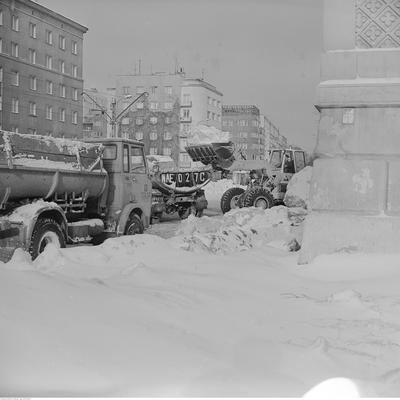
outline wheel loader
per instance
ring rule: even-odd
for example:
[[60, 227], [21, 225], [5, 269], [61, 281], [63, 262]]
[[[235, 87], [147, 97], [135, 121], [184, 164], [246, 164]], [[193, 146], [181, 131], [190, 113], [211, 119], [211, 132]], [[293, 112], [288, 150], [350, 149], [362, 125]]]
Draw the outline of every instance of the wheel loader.
[[235, 146], [233, 142], [227, 142], [223, 143], [215, 143], [191, 145], [185, 148], [191, 158], [195, 161], [199, 161], [206, 165], [210, 165], [214, 171], [220, 171], [223, 177], [235, 176], [234, 171], [243, 171], [247, 174], [246, 189], [237, 185], [239, 183], [234, 181], [235, 186], [225, 191], [221, 198], [220, 204], [222, 213], [225, 213], [235, 208], [256, 206], [265, 209], [283, 203], [283, 199], [286, 191], [288, 182], [294, 174], [298, 172], [306, 166], [306, 155], [304, 151], [299, 149], [276, 149], [269, 151], [269, 160], [246, 160], [243, 154]]

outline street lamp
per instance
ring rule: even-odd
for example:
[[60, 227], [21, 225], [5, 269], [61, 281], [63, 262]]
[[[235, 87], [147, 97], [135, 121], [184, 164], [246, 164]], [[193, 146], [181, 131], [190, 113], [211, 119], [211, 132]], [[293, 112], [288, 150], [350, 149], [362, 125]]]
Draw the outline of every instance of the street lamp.
[[[107, 112], [106, 108], [102, 107], [95, 99], [86, 92], [82, 92], [81, 95], [86, 95], [99, 109], [108, 119], [111, 126], [111, 137], [117, 137], [117, 123], [129, 109], [132, 105], [136, 103], [140, 98], [144, 97], [148, 97], [149, 93], [145, 91], [138, 96], [131, 102], [118, 114], [116, 112], [116, 108], [117, 102], [114, 97], [111, 106], [111, 115]], [[132, 98], [132, 95], [128, 95], [124, 97], [127, 99]]]

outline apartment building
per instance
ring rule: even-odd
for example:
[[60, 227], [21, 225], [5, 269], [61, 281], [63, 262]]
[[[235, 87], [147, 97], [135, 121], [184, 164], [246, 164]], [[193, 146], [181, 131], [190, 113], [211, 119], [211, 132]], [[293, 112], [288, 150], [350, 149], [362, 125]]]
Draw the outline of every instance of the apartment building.
[[196, 166], [185, 151], [185, 147], [191, 135], [193, 127], [203, 124], [209, 126], [213, 126], [221, 130], [222, 126], [222, 101], [223, 95], [216, 87], [202, 79], [191, 79], [187, 78], [182, 82], [181, 95], [181, 116], [180, 145], [181, 149], [179, 159], [179, 165], [183, 167], [191, 167]]
[[260, 120], [260, 110], [254, 105], [224, 105], [222, 108], [222, 130], [230, 133], [232, 142], [239, 148], [246, 159], [263, 159], [265, 156], [265, 137]]
[[281, 134], [279, 129], [273, 124], [271, 120], [264, 115], [260, 115], [260, 124], [265, 140], [265, 153], [267, 154], [270, 149], [285, 149], [289, 146], [287, 138]]
[[109, 122], [108, 116], [110, 111], [110, 96], [106, 93], [99, 92], [96, 88], [85, 88], [82, 96], [83, 106], [83, 135], [85, 138], [108, 137], [107, 133]]
[[81, 94], [83, 89], [82, 70], [82, 56], [83, 36], [88, 29], [76, 22], [30, 0], [0, 0], [0, 79], [1, 83], [0, 124], [2, 129], [23, 133], [51, 135], [61, 137], [74, 137], [78, 138], [82, 136], [82, 99]]
[[[160, 73], [120, 75], [117, 77], [115, 94], [117, 115], [126, 109], [118, 122], [118, 135], [143, 141], [146, 154], [170, 156], [178, 165], [179, 157], [180, 106], [181, 85], [185, 77], [185, 73], [181, 70], [174, 73]], [[143, 97], [136, 103], [130, 106], [135, 99], [145, 92], [149, 93], [147, 97]]]

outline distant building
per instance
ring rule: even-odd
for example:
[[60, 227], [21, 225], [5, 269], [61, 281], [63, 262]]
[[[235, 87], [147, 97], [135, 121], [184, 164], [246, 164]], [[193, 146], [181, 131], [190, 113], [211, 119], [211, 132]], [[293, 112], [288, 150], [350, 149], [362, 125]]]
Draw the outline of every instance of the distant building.
[[87, 28], [65, 17], [30, 0], [0, 1], [0, 81], [1, 85], [0, 98], [0, 125], [2, 129], [23, 133], [45, 134], [62, 137], [82, 137], [82, 100], [81, 93], [83, 89], [82, 66], [83, 34], [87, 32]]
[[189, 156], [185, 151], [185, 147], [194, 127], [200, 124], [209, 126], [213, 126], [221, 130], [222, 126], [222, 100], [223, 94], [216, 89], [216, 87], [207, 82], [202, 79], [191, 79], [187, 78], [182, 82], [181, 95], [181, 114], [180, 119], [181, 123], [180, 136], [180, 141], [181, 149], [179, 161], [179, 165], [183, 167], [190, 167], [195, 165], [191, 160]]
[[[118, 122], [118, 129], [119, 135], [143, 141], [146, 154], [171, 156], [178, 164], [179, 154], [180, 108], [181, 86], [185, 76], [183, 70], [172, 74], [162, 73], [121, 75], [117, 77], [115, 98], [117, 102], [116, 111], [117, 115], [128, 107], [126, 111]], [[129, 107], [133, 100], [145, 91], [149, 93], [148, 99], [142, 99], [135, 104]]]
[[262, 115], [260, 118], [260, 125], [263, 130], [263, 134], [265, 138], [265, 150], [266, 154], [270, 149], [283, 149], [288, 148], [288, 143], [287, 138], [283, 135], [281, 135], [279, 130], [266, 116]]
[[[185, 146], [194, 126], [201, 124], [211, 125], [221, 129], [221, 110], [222, 94], [212, 85], [200, 79], [187, 79], [184, 72], [180, 70], [172, 74], [164, 73], [140, 74], [121, 75], [117, 77], [116, 90], [117, 114], [129, 107], [118, 122], [118, 131], [120, 135], [140, 140], [144, 142], [146, 154], [171, 156], [179, 167], [189, 167], [193, 165], [189, 156], [185, 151]], [[135, 98], [143, 92], [149, 92], [147, 99], [142, 99], [130, 107], [129, 106]]]
[[246, 157], [246, 159], [263, 159], [265, 156], [265, 137], [260, 121], [260, 110], [254, 105], [224, 105], [222, 108], [222, 129], [230, 133], [231, 135], [231, 139]]
[[83, 102], [83, 136], [87, 138], [100, 137], [107, 137], [107, 132], [109, 119], [106, 113], [109, 113], [109, 97], [94, 88], [90, 89], [84, 89]]

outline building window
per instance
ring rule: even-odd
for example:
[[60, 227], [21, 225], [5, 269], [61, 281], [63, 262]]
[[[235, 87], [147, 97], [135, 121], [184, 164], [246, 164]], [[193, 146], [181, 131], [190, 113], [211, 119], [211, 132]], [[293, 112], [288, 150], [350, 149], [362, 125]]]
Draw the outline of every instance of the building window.
[[36, 24], [35, 24], [31, 22], [29, 24], [29, 29], [30, 37], [35, 38], [36, 40], [37, 36], [37, 28]]
[[141, 94], [145, 92], [143, 91], [145, 91], [143, 86], [137, 86], [136, 88], [136, 92], [137, 94]]
[[149, 151], [150, 153], [150, 155], [155, 155], [159, 154], [157, 152], [157, 148], [155, 147], [150, 147]]
[[121, 124], [124, 125], [129, 125], [130, 123], [130, 118], [124, 117], [126, 118], [122, 118]]
[[130, 89], [130, 87], [128, 86], [123, 86], [122, 89], [122, 94], [125, 95], [129, 95]]
[[65, 50], [65, 49], [66, 45], [65, 47], [66, 42], [65, 37], [61, 35], [59, 35], [59, 48], [63, 50]]
[[135, 136], [136, 140], [143, 140], [143, 132], [139, 131], [135, 133]]
[[66, 86], [62, 84], [61, 83], [59, 87], [60, 97], [61, 97], [65, 98], [66, 96]]
[[191, 95], [189, 94], [185, 94], [187, 93], [183, 94], [183, 105], [190, 105], [191, 103]]
[[153, 124], [157, 124], [157, 117], [150, 117], [150, 123]]
[[139, 102], [136, 104], [136, 108], [139, 109], [143, 109], [144, 107], [144, 103], [143, 102]]
[[157, 138], [158, 136], [156, 131], [152, 131], [152, 133], [151, 131], [149, 135], [150, 139], [151, 140], [157, 140]]
[[61, 73], [65, 73], [65, 61], [63, 60], [59, 60], [59, 69]]
[[3, 25], [3, 10], [0, 10], [0, 25]]
[[136, 125], [143, 125], [143, 118], [138, 117], [137, 119], [136, 117], [136, 122], [135, 120]]
[[34, 76], [30, 76], [30, 89], [36, 91], [37, 89], [37, 78]]
[[165, 117], [165, 124], [169, 124], [173, 121], [172, 120], [170, 116], [166, 116], [168, 117]]
[[0, 82], [3, 82], [3, 69], [4, 68], [0, 67]]
[[53, 110], [52, 106], [48, 105], [46, 107], [46, 119], [51, 120], [52, 120], [53, 116]]
[[78, 122], [78, 113], [79, 112], [75, 111], [72, 114], [72, 122], [73, 124], [77, 124]]
[[46, 55], [46, 66], [48, 69], [52, 69], [52, 57], [48, 55]]
[[72, 53], [73, 54], [77, 55], [78, 53], [78, 45], [76, 41], [72, 41], [71, 45], [71, 49]]
[[19, 17], [14, 15], [12, 15], [12, 29], [15, 31], [19, 31]]
[[182, 134], [187, 135], [190, 133], [191, 129], [191, 124], [189, 123], [182, 123], [181, 126], [181, 130]]
[[239, 137], [242, 138], [247, 138], [248, 137], [248, 133], [246, 132], [239, 132]]
[[12, 98], [12, 105], [11, 112], [14, 113], [19, 113], [19, 100], [16, 98]]
[[183, 119], [187, 119], [186, 120], [190, 118], [190, 113], [189, 109], [185, 109], [182, 111]]
[[156, 93], [157, 86], [152, 86], [151, 89], [151, 94], [153, 95], [157, 94]]
[[11, 55], [14, 57], [18, 57], [19, 55], [19, 47], [17, 43], [13, 42], [11, 42]]
[[11, 84], [14, 86], [19, 86], [19, 72], [15, 71], [12, 71], [11, 74]]
[[164, 104], [164, 108], [168, 110], [170, 110], [174, 107], [173, 106], [172, 102], [165, 102]]
[[38, 115], [36, 113], [36, 103], [32, 102], [29, 102], [29, 115], [34, 116]]
[[159, 109], [158, 108], [158, 103], [156, 102], [151, 102], [150, 105], [150, 109], [155, 110]]
[[0, 37], [0, 53], [4, 52], [3, 51], [3, 41]]
[[171, 132], [167, 131], [165, 131], [164, 134], [164, 140], [170, 140], [172, 139], [172, 135]]
[[207, 120], [210, 120], [211, 118], [211, 112], [209, 111], [207, 111]]
[[64, 108], [60, 108], [59, 111], [59, 121], [61, 122], [65, 122], [65, 110]]
[[33, 64], [36, 64], [36, 51], [33, 49], [29, 49], [29, 62]]
[[239, 126], [248, 126], [248, 121], [246, 120], [239, 120], [238, 122]]
[[76, 88], [72, 88], [72, 96], [73, 100], [77, 101], [78, 99], [78, 89]]
[[53, 95], [53, 82], [51, 81], [46, 81], [46, 93], [50, 95]]
[[45, 40], [47, 44], [52, 45], [53, 43], [53, 36], [52, 31], [48, 30], [46, 30]]
[[165, 86], [164, 88], [165, 94], [170, 95], [172, 95], [172, 86]]
[[168, 156], [172, 155], [171, 154], [171, 148], [169, 147], [164, 147], [163, 150], [163, 155]]

